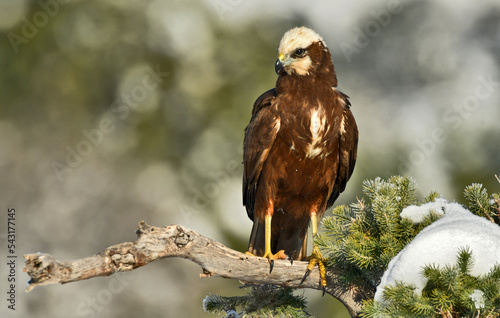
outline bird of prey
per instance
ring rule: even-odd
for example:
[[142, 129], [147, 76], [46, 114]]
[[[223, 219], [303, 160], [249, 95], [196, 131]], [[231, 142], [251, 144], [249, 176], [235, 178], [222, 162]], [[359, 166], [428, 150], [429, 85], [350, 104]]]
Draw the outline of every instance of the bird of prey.
[[317, 263], [320, 269], [322, 289], [326, 286], [324, 259], [318, 247], [314, 244], [312, 255], [306, 259], [306, 246], [308, 226], [311, 221], [313, 237], [317, 235], [318, 222], [344, 189], [353, 171], [357, 155], [358, 131], [350, 106], [349, 97], [337, 89], [337, 80], [330, 52], [321, 36], [308, 27], [297, 27], [286, 32], [280, 42], [275, 70], [278, 75], [276, 87], [262, 94], [254, 103], [250, 122], [245, 130], [244, 147], [243, 202], [250, 219], [254, 222], [249, 242], [248, 253], [269, 259], [271, 272], [275, 259], [310, 260], [304, 280]]

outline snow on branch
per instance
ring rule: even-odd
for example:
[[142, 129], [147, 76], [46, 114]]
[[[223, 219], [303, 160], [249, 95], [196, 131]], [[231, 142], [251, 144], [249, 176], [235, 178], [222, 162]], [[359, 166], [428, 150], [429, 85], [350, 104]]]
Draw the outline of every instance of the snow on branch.
[[[187, 259], [201, 266], [203, 271], [200, 277], [207, 277], [211, 276], [229, 278], [256, 284], [271, 284], [295, 288], [308, 288], [322, 290], [318, 269], [313, 270], [307, 279], [301, 284], [308, 262], [294, 261], [293, 266], [289, 261], [283, 260], [275, 261], [274, 268], [270, 275], [268, 259], [260, 257], [253, 257], [231, 249], [190, 229], [177, 225], [167, 226], [163, 228], [151, 226], [142, 221], [138, 225], [137, 233], [139, 238], [133, 242], [127, 242], [111, 246], [96, 255], [72, 261], [59, 261], [49, 254], [25, 254], [26, 264], [24, 270], [31, 278], [26, 291], [29, 292], [38, 286], [59, 283], [63, 284], [101, 276], [108, 276], [121, 271], [130, 271], [145, 265], [153, 261], [165, 258], [176, 257]], [[361, 309], [362, 300], [369, 298], [359, 290], [342, 288], [338, 281], [340, 271], [330, 270], [327, 273], [327, 287], [326, 292], [340, 301], [345, 305], [352, 317], [356, 317]]]

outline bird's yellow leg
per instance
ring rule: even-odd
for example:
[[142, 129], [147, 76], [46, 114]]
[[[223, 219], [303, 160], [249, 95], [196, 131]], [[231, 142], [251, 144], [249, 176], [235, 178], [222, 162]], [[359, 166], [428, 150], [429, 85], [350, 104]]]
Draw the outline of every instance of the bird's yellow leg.
[[272, 254], [271, 249], [271, 227], [272, 215], [266, 214], [265, 217], [265, 250], [264, 255], [263, 257], [268, 259], [270, 264], [270, 272], [271, 274], [273, 267], [275, 258], [276, 259], [284, 259], [287, 257], [283, 250], [278, 251], [276, 254]]
[[[326, 284], [326, 269], [324, 264], [326, 260], [321, 253], [318, 246], [313, 242], [313, 250], [311, 255], [306, 259], [310, 261], [309, 262], [307, 269], [302, 282], [305, 280], [316, 264], [318, 265], [320, 272], [321, 284], [323, 288], [323, 293], [325, 292]], [[317, 236], [318, 220], [316, 213], [311, 213], [312, 231], [313, 240]]]

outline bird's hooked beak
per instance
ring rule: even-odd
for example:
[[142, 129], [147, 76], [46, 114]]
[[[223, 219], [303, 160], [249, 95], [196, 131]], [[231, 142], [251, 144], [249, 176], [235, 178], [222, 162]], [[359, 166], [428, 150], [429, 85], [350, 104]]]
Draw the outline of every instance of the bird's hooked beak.
[[289, 64], [286, 62], [285, 61], [285, 55], [282, 53], [280, 53], [278, 58], [275, 64], [275, 72], [279, 75], [282, 69], [283, 71], [285, 64]]

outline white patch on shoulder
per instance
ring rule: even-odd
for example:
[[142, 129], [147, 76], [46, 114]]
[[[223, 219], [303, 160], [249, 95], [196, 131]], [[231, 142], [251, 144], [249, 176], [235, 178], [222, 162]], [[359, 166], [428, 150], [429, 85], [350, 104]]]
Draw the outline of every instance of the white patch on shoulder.
[[310, 130], [312, 135], [313, 141], [319, 138], [319, 134], [323, 131], [325, 122], [325, 118], [324, 114], [320, 114], [320, 113], [319, 109], [314, 109], [311, 111], [311, 115]]
[[296, 27], [286, 32], [280, 42], [278, 50], [279, 53], [288, 54], [300, 48], [305, 48], [309, 47], [312, 43], [321, 41], [326, 50], [326, 45], [323, 40], [321, 36], [311, 29], [306, 27]]
[[346, 133], [345, 120], [345, 111], [342, 116], [341, 122], [340, 125], [340, 134], [342, 135]]
[[322, 106], [319, 103], [319, 107], [311, 110], [311, 119], [310, 123], [311, 141], [308, 147], [308, 150], [305, 157], [311, 158], [316, 157], [324, 151], [324, 147], [322, 147], [322, 138], [323, 140], [325, 129], [326, 131], [330, 128], [326, 126], [326, 120]]

